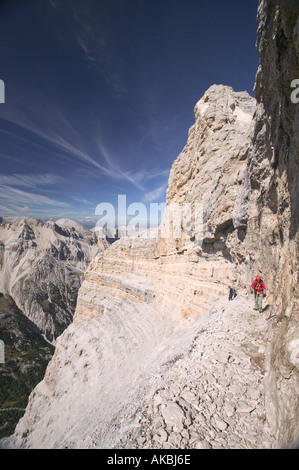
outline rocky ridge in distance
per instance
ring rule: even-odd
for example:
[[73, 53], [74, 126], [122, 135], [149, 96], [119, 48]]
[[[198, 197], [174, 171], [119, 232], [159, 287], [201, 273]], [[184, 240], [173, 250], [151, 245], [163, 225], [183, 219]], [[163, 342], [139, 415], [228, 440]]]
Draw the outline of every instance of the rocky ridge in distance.
[[18, 306], [30, 320], [34, 322], [48, 341], [55, 343], [55, 338], [60, 335], [71, 321], [75, 310], [78, 290], [82, 282], [84, 273], [95, 254], [101, 251], [97, 237], [89, 230], [77, 223], [68, 219], [47, 222], [25, 217], [9, 217], [1, 218], [0, 231], [0, 292], [11, 295]]

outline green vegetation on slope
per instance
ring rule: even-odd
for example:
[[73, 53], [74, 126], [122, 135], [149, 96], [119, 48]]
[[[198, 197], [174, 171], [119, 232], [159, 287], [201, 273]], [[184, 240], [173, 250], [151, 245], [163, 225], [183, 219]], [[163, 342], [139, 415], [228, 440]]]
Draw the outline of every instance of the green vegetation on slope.
[[0, 294], [0, 339], [4, 342], [5, 352], [5, 362], [0, 365], [0, 438], [11, 435], [13, 432], [18, 421], [24, 413], [28, 401], [28, 397], [32, 390], [43, 378], [46, 367], [54, 352], [54, 347], [45, 341], [36, 327], [22, 312], [16, 305], [12, 298], [8, 295]]

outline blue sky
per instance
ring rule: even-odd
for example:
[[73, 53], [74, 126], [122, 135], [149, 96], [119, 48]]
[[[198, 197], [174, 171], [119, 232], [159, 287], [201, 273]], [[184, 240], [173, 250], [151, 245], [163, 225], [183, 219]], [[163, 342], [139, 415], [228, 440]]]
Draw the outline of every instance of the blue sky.
[[255, 43], [258, 24], [256, 20], [257, 0], [64, 0], [11, 0], [0, 3], [0, 78], [5, 82], [5, 103], [0, 103], [0, 216], [23, 215], [45, 219], [67, 217], [77, 220], [95, 216], [96, 205], [107, 201], [117, 206], [118, 195], [125, 194], [128, 202], [164, 203], [170, 167], [186, 143], [189, 128], [194, 122], [193, 108], [208, 87], [215, 83], [229, 85], [237, 91], [246, 90], [252, 95], [258, 59]]

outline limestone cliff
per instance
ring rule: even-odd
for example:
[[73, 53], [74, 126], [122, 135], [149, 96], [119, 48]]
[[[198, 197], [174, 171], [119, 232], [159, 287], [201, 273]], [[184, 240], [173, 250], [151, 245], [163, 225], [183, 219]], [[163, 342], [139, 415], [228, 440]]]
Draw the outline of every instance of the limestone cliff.
[[[90, 310], [102, 313], [104, 308], [103, 300], [99, 292], [115, 289], [115, 292], [123, 291], [130, 295], [130, 276], [132, 280], [132, 296], [138, 295], [134, 282], [137, 276], [141, 276], [141, 300], [149, 302], [162, 318], [171, 318], [175, 321], [190, 320], [205, 312], [218, 297], [227, 294], [228, 285], [237, 280], [237, 264], [245, 259], [241, 247], [243, 236], [243, 226], [238, 219], [238, 210], [246, 167], [246, 157], [249, 146], [253, 123], [252, 118], [255, 108], [255, 100], [245, 92], [235, 93], [231, 88], [219, 85], [211, 87], [195, 107], [195, 123], [190, 130], [187, 144], [178, 158], [174, 163], [170, 175], [167, 196], [167, 209], [173, 204], [188, 207], [192, 216], [196, 201], [201, 201], [203, 209], [201, 216], [203, 223], [200, 235], [190, 221], [190, 234], [188, 226], [177, 235], [173, 232], [174, 222], [173, 217], [165, 217], [157, 237], [152, 238], [146, 233], [141, 233], [139, 237], [122, 239], [95, 259], [87, 271], [77, 307], [77, 315]], [[86, 300], [92, 292], [92, 302]], [[147, 293], [143, 294], [143, 285], [146, 286]], [[183, 225], [183, 214], [178, 225]]]
[[[249, 95], [221, 85], [210, 87], [195, 107], [195, 123], [190, 130], [186, 146], [172, 167], [167, 195], [168, 213], [162, 223], [158, 237], [140, 237], [120, 240], [94, 259], [87, 270], [79, 295], [74, 321], [58, 340], [55, 354], [47, 369], [44, 379], [32, 393], [25, 415], [19, 423], [12, 441], [16, 447], [61, 447], [264, 448], [294, 446], [298, 435], [298, 207], [298, 106], [291, 101], [291, 82], [298, 72], [298, 3], [291, 0], [260, 0], [258, 46], [261, 59], [256, 81], [257, 106]], [[246, 291], [256, 273], [262, 273], [269, 291], [266, 311], [261, 315], [254, 312]], [[198, 200], [202, 205], [200, 228], [190, 219], [179, 235], [175, 236], [171, 217], [173, 204], [188, 205], [194, 212]], [[225, 300], [228, 285], [233, 283], [237, 286], [240, 298], [232, 303]]]
[[245, 244], [249, 257], [249, 270], [250, 274], [261, 273], [266, 278], [270, 294], [272, 315], [277, 315], [271, 321], [271, 337], [268, 357], [267, 396], [267, 413], [278, 445], [283, 446], [298, 442], [299, 430], [299, 331], [298, 327], [299, 311], [298, 265], [299, 257], [298, 247], [299, 237], [298, 229], [299, 211], [298, 207], [299, 193], [299, 105], [292, 101], [292, 81], [299, 78], [299, 3], [294, 0], [264, 0], [259, 3], [258, 16], [259, 20], [258, 45], [260, 56], [260, 64], [256, 79], [256, 97], [258, 102], [252, 146], [249, 151], [246, 188], [248, 231]]

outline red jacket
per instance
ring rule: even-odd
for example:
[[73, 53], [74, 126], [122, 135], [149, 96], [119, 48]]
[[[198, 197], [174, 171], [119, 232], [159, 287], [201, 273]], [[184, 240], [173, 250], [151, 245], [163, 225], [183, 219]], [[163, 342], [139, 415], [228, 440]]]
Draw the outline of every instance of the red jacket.
[[256, 294], [258, 293], [263, 294], [263, 290], [267, 289], [263, 281], [260, 281], [254, 280], [252, 284], [251, 285], [251, 289], [254, 289], [254, 293]]

